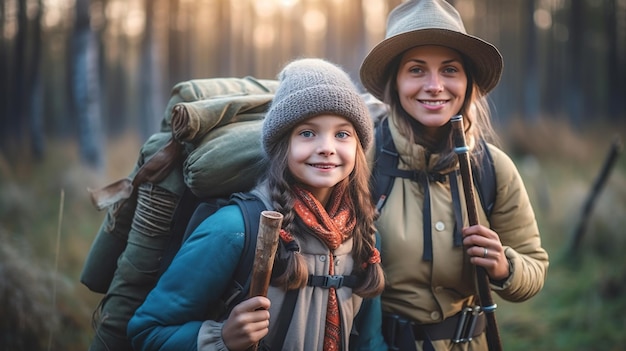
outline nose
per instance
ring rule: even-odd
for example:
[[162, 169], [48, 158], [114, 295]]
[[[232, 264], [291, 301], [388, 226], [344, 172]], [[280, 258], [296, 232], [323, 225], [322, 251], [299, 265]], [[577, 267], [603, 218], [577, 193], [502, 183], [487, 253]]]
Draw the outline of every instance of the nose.
[[328, 135], [321, 136], [318, 140], [319, 140], [317, 147], [317, 150], [318, 154], [327, 156], [330, 155], [334, 154], [336, 150], [335, 147], [335, 140], [333, 135], [328, 134]]
[[427, 92], [432, 93], [438, 93], [442, 91], [443, 91], [443, 85], [441, 77], [440, 78], [438, 74], [430, 74], [427, 78], [426, 82], [424, 87]]

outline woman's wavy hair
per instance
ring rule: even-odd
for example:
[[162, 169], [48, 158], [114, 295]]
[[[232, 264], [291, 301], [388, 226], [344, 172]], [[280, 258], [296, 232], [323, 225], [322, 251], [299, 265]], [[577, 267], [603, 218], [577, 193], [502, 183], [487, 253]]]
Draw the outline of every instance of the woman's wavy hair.
[[[375, 247], [375, 232], [374, 223], [375, 209], [373, 205], [369, 189], [370, 171], [361, 143], [357, 141], [357, 148], [354, 168], [344, 182], [348, 182], [348, 189], [346, 194], [354, 204], [354, 212], [357, 224], [352, 235], [353, 241], [352, 256], [354, 260], [353, 274], [358, 275], [358, 284], [352, 291], [362, 297], [371, 297], [381, 294], [384, 287], [384, 278], [381, 263], [371, 264], [367, 263]], [[297, 182], [287, 167], [291, 133], [286, 133], [267, 153], [273, 156], [268, 158], [268, 171], [266, 179], [273, 208], [283, 214], [282, 228], [291, 233], [304, 233], [305, 229], [293, 209], [296, 197], [291, 186]], [[296, 251], [284, 249], [284, 244], [281, 239], [282, 250], [277, 253], [271, 281], [272, 285], [281, 287], [286, 290], [295, 289], [306, 286], [309, 274], [306, 263], [301, 255]]]
[[[454, 151], [450, 121], [443, 127], [447, 137], [441, 140], [426, 140], [423, 125], [410, 115], [401, 105], [397, 88], [397, 76], [401, 59], [403, 54], [399, 54], [388, 66], [387, 75], [388, 79], [385, 85], [383, 100], [388, 105], [391, 114], [398, 118], [391, 119], [397, 122], [398, 129], [408, 140], [434, 149], [440, 156], [438, 163], [434, 167], [434, 171], [445, 169], [456, 163], [457, 157]], [[484, 155], [483, 150], [484, 146], [481, 140], [492, 143], [497, 143], [497, 137], [491, 123], [491, 114], [487, 96], [482, 93], [473, 78], [472, 67], [467, 58], [461, 53], [468, 82], [464, 102], [458, 114], [463, 116], [466, 141], [474, 140], [474, 148], [471, 153], [472, 162], [480, 162], [480, 158]]]

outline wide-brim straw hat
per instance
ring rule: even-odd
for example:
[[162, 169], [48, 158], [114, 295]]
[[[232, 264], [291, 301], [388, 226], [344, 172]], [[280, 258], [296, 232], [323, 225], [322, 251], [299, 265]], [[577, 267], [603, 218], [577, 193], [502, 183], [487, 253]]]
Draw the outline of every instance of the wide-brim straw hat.
[[467, 34], [461, 18], [456, 9], [444, 0], [411, 0], [403, 3], [394, 9], [388, 16], [386, 34], [385, 39], [373, 48], [363, 61], [360, 71], [361, 82], [370, 93], [379, 99], [383, 101], [384, 87], [390, 73], [390, 64], [397, 56], [414, 47], [425, 45], [438, 45], [448, 47], [461, 53], [467, 59], [466, 66], [482, 93], [486, 94], [496, 87], [501, 77], [503, 69], [503, 57], [495, 46], [477, 37]]

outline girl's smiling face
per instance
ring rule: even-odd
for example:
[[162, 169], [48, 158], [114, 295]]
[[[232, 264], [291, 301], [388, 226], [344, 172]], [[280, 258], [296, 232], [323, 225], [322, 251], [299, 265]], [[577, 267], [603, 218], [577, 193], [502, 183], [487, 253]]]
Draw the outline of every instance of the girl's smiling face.
[[349, 176], [354, 169], [358, 139], [355, 129], [351, 122], [341, 116], [324, 114], [310, 118], [299, 124], [291, 131], [288, 156], [288, 167], [294, 178], [317, 198], [320, 203], [325, 204], [335, 185]]
[[427, 132], [431, 136], [435, 136], [438, 128], [446, 124], [451, 117], [459, 113], [464, 102], [468, 81], [461, 54], [454, 50], [443, 46], [428, 45], [415, 47], [407, 51], [402, 55], [398, 72], [396, 78], [396, 86], [401, 104], [404, 110], [425, 127]]

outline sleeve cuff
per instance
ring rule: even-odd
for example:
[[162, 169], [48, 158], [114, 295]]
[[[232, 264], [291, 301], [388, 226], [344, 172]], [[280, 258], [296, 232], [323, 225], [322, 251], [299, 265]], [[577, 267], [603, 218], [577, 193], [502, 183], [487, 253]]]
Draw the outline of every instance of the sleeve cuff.
[[222, 331], [223, 323], [217, 322], [212, 320], [208, 320], [203, 322], [200, 329], [198, 334], [198, 338], [197, 347], [198, 351], [229, 351], [224, 342], [221, 331]]

